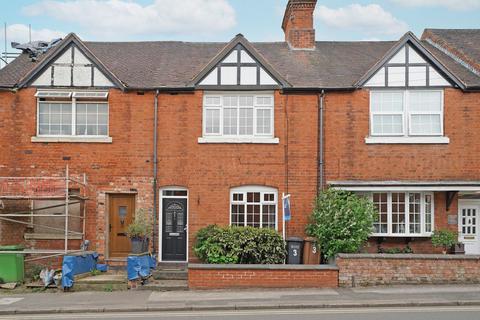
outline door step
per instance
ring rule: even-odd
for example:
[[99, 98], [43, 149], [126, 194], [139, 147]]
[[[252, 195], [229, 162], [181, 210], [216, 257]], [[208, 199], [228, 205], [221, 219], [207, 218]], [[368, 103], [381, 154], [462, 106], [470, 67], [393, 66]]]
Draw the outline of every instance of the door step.
[[186, 272], [188, 264], [185, 262], [159, 262], [157, 266], [157, 270], [170, 271], [184, 271]]
[[158, 280], [187, 280], [188, 278], [188, 272], [185, 270], [176, 270], [160, 269], [158, 270], [153, 270], [152, 275], [153, 273], [153, 279]]
[[187, 280], [150, 280], [142, 286], [137, 287], [138, 290], [161, 291], [184, 291], [188, 290], [188, 284]]
[[125, 272], [115, 272], [109, 271], [109, 272], [94, 276], [87, 276], [83, 278], [76, 280], [74, 284], [73, 291], [112, 291], [127, 290], [127, 283], [126, 276]]

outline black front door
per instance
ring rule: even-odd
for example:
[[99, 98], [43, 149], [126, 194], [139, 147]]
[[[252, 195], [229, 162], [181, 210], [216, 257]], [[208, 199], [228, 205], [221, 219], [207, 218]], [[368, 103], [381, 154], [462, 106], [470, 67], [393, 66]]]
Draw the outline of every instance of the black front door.
[[162, 207], [162, 261], [186, 261], [187, 239], [187, 198], [163, 198]]

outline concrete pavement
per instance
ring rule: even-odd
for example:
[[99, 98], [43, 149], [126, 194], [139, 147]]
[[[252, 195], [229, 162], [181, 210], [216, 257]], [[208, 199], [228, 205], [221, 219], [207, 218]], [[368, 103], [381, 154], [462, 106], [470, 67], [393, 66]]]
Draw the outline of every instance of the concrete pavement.
[[168, 292], [132, 291], [114, 292], [82, 292], [60, 293], [35, 293], [14, 295], [0, 294], [0, 315], [54, 313], [117, 312], [170, 311], [240, 310], [283, 309], [352, 308], [383, 307], [454, 306], [480, 306], [480, 285], [475, 285], [461, 286], [402, 286], [344, 289], [307, 289], [243, 290], [190, 291]]

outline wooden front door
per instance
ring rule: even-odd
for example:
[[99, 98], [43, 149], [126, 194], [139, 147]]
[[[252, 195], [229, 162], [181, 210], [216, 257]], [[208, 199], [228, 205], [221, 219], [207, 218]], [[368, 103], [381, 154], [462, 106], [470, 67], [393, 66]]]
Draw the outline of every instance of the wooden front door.
[[127, 227], [134, 220], [135, 204], [135, 195], [118, 194], [118, 195], [109, 195], [109, 257], [125, 257], [130, 253], [131, 247], [130, 240], [127, 235]]

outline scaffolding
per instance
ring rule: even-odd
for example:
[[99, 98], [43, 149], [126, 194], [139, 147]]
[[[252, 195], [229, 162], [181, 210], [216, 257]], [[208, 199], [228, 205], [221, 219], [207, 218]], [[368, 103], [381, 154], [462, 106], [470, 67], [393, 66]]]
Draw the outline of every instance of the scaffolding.
[[[19, 200], [30, 201], [30, 206], [29, 210], [25, 210], [7, 213], [2, 214], [2, 210], [3, 205], [0, 206], [0, 221], [4, 221], [26, 225], [33, 227], [35, 226], [50, 230], [59, 231], [63, 234], [64, 245], [62, 249], [27, 249], [19, 253], [36, 256], [25, 261], [31, 261], [54, 257], [82, 251], [78, 249], [73, 250], [69, 248], [69, 237], [73, 235], [81, 235], [81, 242], [84, 243], [85, 239], [86, 217], [86, 204], [88, 189], [87, 179], [85, 174], [80, 178], [74, 178], [69, 173], [68, 164], [65, 169], [65, 176], [51, 177], [0, 177], [0, 204], [5, 200]], [[65, 218], [64, 228], [53, 227], [49, 225], [37, 224], [34, 219], [40, 217]], [[45, 206], [38, 208], [34, 207], [34, 200], [58, 200], [63, 202], [58, 204]], [[69, 219], [80, 219], [81, 223], [81, 231], [69, 230]], [[35, 213], [40, 211], [64, 207], [63, 214], [51, 213]], [[74, 215], [69, 212], [70, 205], [80, 204], [80, 215]], [[77, 194], [73, 194], [69, 191], [74, 188], [79, 191]], [[17, 220], [19, 218], [29, 218], [29, 222], [25, 221]], [[11, 253], [11, 251], [0, 251], [0, 253]]]

